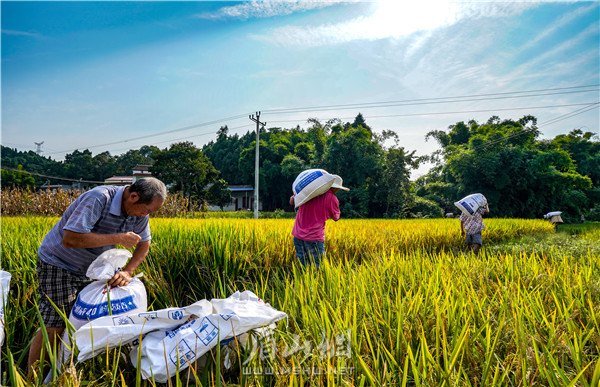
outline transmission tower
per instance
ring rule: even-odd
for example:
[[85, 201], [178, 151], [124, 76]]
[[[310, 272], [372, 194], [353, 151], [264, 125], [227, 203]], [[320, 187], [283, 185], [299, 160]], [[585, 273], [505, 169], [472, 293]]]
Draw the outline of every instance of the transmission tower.
[[42, 152], [41, 147], [41, 145], [45, 142], [43, 141], [41, 142], [34, 142], [37, 147], [36, 149], [36, 153], [39, 155], [41, 155]]

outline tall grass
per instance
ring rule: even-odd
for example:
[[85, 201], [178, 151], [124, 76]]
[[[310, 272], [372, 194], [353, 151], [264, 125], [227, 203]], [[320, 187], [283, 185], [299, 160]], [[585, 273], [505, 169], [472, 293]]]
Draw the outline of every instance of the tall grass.
[[[31, 191], [26, 189], [16, 188], [5, 188], [0, 191], [1, 212], [1, 216], [61, 216], [71, 203], [80, 195], [85, 191], [75, 190], [47, 190]], [[206, 210], [206, 205], [202, 203], [198, 203], [178, 193], [168, 195], [167, 199], [159, 211], [152, 215], [158, 217], [177, 217], [190, 218], [202, 216]]]
[[[457, 220], [343, 220], [327, 223], [327, 259], [319, 270], [304, 270], [297, 265], [291, 236], [292, 220], [200, 219], [152, 219], [153, 243], [149, 257], [141, 266], [151, 309], [186, 305], [203, 298], [226, 297], [236, 290], [250, 289], [276, 308], [288, 313], [288, 322], [280, 322], [270, 342], [262, 343], [258, 355], [248, 351], [232, 352], [232, 368], [224, 368], [221, 352], [212, 354], [205, 369], [194, 368], [197, 380], [207, 385], [359, 385], [480, 386], [497, 385], [530, 386], [563, 385], [596, 386], [599, 380], [600, 263], [594, 250], [573, 255], [556, 250], [549, 253], [494, 250], [495, 245], [533, 235], [553, 235], [552, 225], [538, 220], [485, 219], [484, 248], [478, 257], [465, 253]], [[2, 350], [3, 383], [9, 384], [24, 378], [29, 341], [37, 328], [35, 264], [37, 247], [57, 218], [2, 218], [2, 268], [14, 274], [6, 317], [7, 340]], [[64, 385], [75, 380], [103, 385], [134, 385], [139, 375], [121, 348], [80, 364], [64, 377]], [[576, 234], [581, 241], [597, 231], [591, 227]], [[155, 385], [149, 381], [140, 384]]]

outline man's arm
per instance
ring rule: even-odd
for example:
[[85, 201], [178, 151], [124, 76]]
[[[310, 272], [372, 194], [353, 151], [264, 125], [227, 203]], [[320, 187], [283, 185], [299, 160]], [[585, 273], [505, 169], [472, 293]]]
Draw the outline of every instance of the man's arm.
[[335, 194], [334, 194], [330, 196], [329, 213], [329, 218], [335, 220], [333, 221], [338, 221], [340, 218], [341, 213], [340, 212], [339, 206], [339, 202]]
[[464, 237], [465, 233], [464, 224], [464, 220], [461, 219], [460, 221], [461, 227], [461, 235], [463, 235]]
[[91, 232], [89, 233], [77, 233], [66, 229], [63, 238], [63, 246], [67, 248], [92, 248], [118, 244], [122, 245], [126, 248], [130, 248], [137, 245], [141, 238], [139, 235], [133, 232], [110, 234], [100, 234]]
[[131, 280], [134, 272], [139, 265], [146, 257], [149, 251], [151, 241], [145, 241], [137, 244], [132, 257], [127, 264], [108, 281], [109, 286], [124, 286], [128, 285]]

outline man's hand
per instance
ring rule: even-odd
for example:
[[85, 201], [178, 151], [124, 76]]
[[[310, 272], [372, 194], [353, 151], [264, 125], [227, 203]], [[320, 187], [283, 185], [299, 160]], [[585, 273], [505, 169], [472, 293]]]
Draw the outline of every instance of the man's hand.
[[122, 270], [119, 270], [107, 283], [111, 286], [126, 286], [130, 283], [132, 276], [132, 274], [126, 271]]
[[118, 243], [120, 244], [126, 248], [131, 248], [137, 245], [141, 239], [141, 237], [137, 234], [133, 232], [128, 232], [126, 233], [120, 234], [121, 236], [121, 241]]

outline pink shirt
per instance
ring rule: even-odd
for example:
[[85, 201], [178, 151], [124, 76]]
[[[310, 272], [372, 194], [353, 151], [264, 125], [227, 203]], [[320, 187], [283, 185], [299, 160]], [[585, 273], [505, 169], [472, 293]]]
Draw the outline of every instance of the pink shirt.
[[329, 219], [336, 221], [340, 218], [339, 202], [335, 194], [330, 189], [324, 194], [319, 196], [303, 204], [298, 208], [292, 234], [296, 238], [307, 241], [325, 241], [325, 222]]

